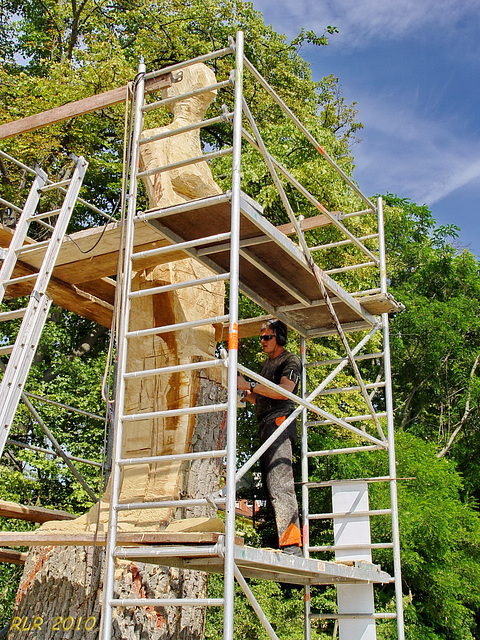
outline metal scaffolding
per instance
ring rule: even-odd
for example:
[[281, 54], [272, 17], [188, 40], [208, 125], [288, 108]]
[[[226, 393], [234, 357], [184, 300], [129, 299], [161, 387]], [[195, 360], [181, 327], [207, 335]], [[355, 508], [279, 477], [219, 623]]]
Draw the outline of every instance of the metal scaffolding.
[[[229, 48], [150, 73], [140, 64], [136, 89], [122, 300], [122, 323], [118, 339], [119, 359], [114, 466], [102, 638], [111, 638], [113, 609], [117, 607], [153, 606], [224, 606], [224, 640], [234, 638], [234, 580], [238, 581], [270, 638], [277, 638], [244, 578], [259, 577], [306, 585], [306, 639], [310, 638], [311, 620], [333, 618], [339, 622], [340, 638], [375, 638], [375, 620], [396, 617], [399, 640], [404, 638], [402, 605], [388, 332], [388, 313], [401, 308], [387, 293], [382, 201], [375, 206], [357, 187], [289, 109], [276, 92], [244, 56], [241, 31]], [[175, 460], [218, 456], [226, 458], [226, 485], [222, 496], [210, 496], [210, 504], [225, 505], [225, 535], [213, 546], [118, 547], [116, 541], [118, 512], [133, 509], [207, 505], [208, 499], [161, 500], [147, 503], [121, 504], [119, 498], [122, 465], [168, 461], [172, 456], [131, 459], [121, 458], [122, 424], [147, 418], [223, 411], [227, 411], [227, 449], [176, 455]], [[238, 341], [243, 325], [239, 318], [239, 295], [244, 294], [270, 314], [283, 320], [300, 335], [304, 374], [301, 397], [279, 390], [298, 405], [295, 411], [241, 468], [237, 468], [237, 372], [278, 391], [278, 387], [238, 362]], [[222, 323], [228, 324], [228, 351], [221, 358], [190, 365], [194, 369], [228, 366], [228, 399], [226, 403], [127, 415], [123, 409], [126, 380], [131, 377], [160, 375], [183, 365], [127, 373], [129, 339], [179, 330], [184, 328]], [[302, 477], [304, 560], [249, 547], [240, 550], [235, 542], [235, 515], [236, 485], [276, 438], [299, 415], [302, 420]], [[243, 93], [244, 69], [340, 176], [367, 209], [350, 213], [331, 213], [268, 151]], [[224, 597], [220, 599], [119, 599], [114, 597], [115, 559], [128, 558], [224, 573]], [[137, 295], [146, 296], [217, 280], [230, 283], [227, 315], [135, 331], [129, 331], [130, 300]], [[231, 154], [231, 189], [224, 194], [156, 210], [136, 211], [138, 179], [203, 161], [211, 161]], [[233, 145], [187, 160], [139, 171], [139, 145], [221, 121], [233, 121]], [[153, 110], [203, 91], [219, 90], [234, 84], [234, 111], [192, 125], [141, 139], [144, 117]], [[146, 104], [143, 91], [145, 80], [225, 55], [235, 55], [235, 69], [228, 80], [186, 94]], [[242, 140], [260, 154], [268, 169], [298, 243], [294, 242], [265, 219], [262, 208], [242, 191]], [[212, 270], [210, 278], [131, 292], [131, 273], [136, 260], [182, 251]], [[313, 482], [309, 481], [309, 459], [380, 450], [388, 451], [388, 476]], [[393, 580], [372, 563], [372, 549], [393, 548], [397, 613], [374, 612], [373, 585]], [[322, 214], [321, 224], [335, 229], [339, 238], [315, 246], [308, 238], [308, 219], [296, 218], [285, 184], [295, 188], [302, 198]], [[308, 433], [318, 425], [332, 425], [350, 437], [348, 448], [312, 452]], [[311, 613], [310, 604], [311, 585], [338, 583], [338, 614]], [[307, 363], [307, 341], [335, 335], [346, 356], [335, 360]], [[350, 293], [330, 276], [359, 269], [376, 269], [379, 287]], [[134, 254], [136, 224], [150, 222], [169, 240], [170, 246]], [[345, 246], [356, 250], [360, 260], [329, 270], [321, 270], [312, 255]], [[332, 519], [335, 533], [334, 544], [321, 547], [309, 546], [311, 522]], [[368, 484], [375, 482], [390, 483], [391, 508], [371, 510], [368, 505]], [[339, 407], [347, 395], [356, 394], [363, 413], [345, 416], [322, 407], [323, 396], [335, 396]], [[369, 518], [387, 515], [392, 520], [392, 542], [371, 543]], [[309, 513], [309, 493], [327, 487], [333, 491], [332, 513]], [[345, 221], [360, 216], [376, 217], [379, 231], [358, 236]], [[382, 361], [383, 379], [364, 380], [361, 368], [363, 362]], [[310, 390], [306, 375], [311, 367], [331, 371]], [[331, 382], [347, 369], [353, 371], [354, 385], [331, 387]], [[336, 563], [314, 560], [309, 555], [334, 551]], [[372, 353], [361, 352], [373, 342], [376, 346]], [[376, 239], [379, 249], [369, 248]], [[380, 351], [378, 336], [384, 336]]]
[[[312, 621], [333, 619], [338, 623], [340, 640], [374, 640], [376, 620], [396, 618], [398, 640], [404, 638], [388, 314], [402, 309], [388, 293], [382, 199], [374, 204], [339, 166], [244, 55], [242, 31], [227, 48], [150, 73], [142, 62], [134, 85], [134, 119], [129, 167], [128, 202], [121, 283], [120, 320], [117, 335], [117, 376], [114, 439], [102, 633], [102, 640], [111, 639], [113, 612], [118, 607], [157, 606], [199, 607], [224, 606], [224, 640], [234, 638], [234, 585], [237, 581], [271, 639], [278, 638], [245, 579], [261, 578], [305, 586], [305, 639], [310, 640]], [[236, 486], [273, 442], [298, 417], [301, 423], [301, 473], [303, 558], [238, 545], [235, 535]], [[267, 147], [244, 92], [244, 74], [297, 135], [316, 152], [345, 186], [345, 200], [354, 211], [330, 212]], [[227, 412], [227, 447], [210, 451], [126, 459], [122, 453], [122, 425], [153, 418]], [[215, 457], [225, 462], [226, 482], [223, 493], [199, 499], [173, 499], [161, 496], [156, 501], [124, 504], [119, 500], [123, 467], [127, 465], [165, 463]], [[118, 516], [121, 511], [170, 507], [212, 506], [225, 507], [225, 534], [214, 544], [174, 544], [126, 546], [118, 529]], [[227, 402], [133, 414], [125, 411], [125, 384], [130, 378], [155, 376], [183, 370], [208, 370], [217, 367], [227, 367]], [[120, 599], [115, 597], [115, 569], [117, 559], [130, 559], [224, 574], [224, 598], [176, 599]], [[256, 335], [263, 319], [274, 316], [285, 322], [297, 334], [302, 365], [301, 395], [290, 394], [238, 361], [239, 337]], [[132, 299], [218, 281], [229, 284], [228, 313], [214, 317], [133, 331], [129, 325]], [[231, 156], [231, 183], [225, 193], [165, 208], [143, 211], [138, 208], [138, 188], [140, 179], [204, 161], [212, 163]], [[213, 359], [132, 372], [128, 366], [130, 340], [205, 325], [224, 325], [223, 338], [229, 348]], [[238, 372], [295, 401], [295, 410], [240, 468], [237, 464], [237, 377]], [[140, 145], [220, 123], [232, 124], [232, 145], [193, 158], [142, 171], [138, 170]], [[177, 100], [209, 91], [230, 91], [234, 87], [233, 110], [223, 107], [220, 115], [148, 138], [142, 136], [146, 115]], [[181, 95], [149, 103], [145, 98], [146, 86], [162, 78], [172, 78], [190, 64], [231, 56], [234, 68], [225, 81]], [[137, 262], [171, 255], [190, 256], [212, 271], [210, 277], [132, 292], [132, 273]], [[247, 154], [256, 153], [266, 167], [288, 223], [277, 227], [266, 219], [262, 207], [243, 190], [242, 175]], [[361, 454], [387, 456], [384, 476], [311, 480], [312, 473], [324, 460]], [[312, 590], [325, 584], [337, 584], [338, 613], [311, 611]], [[396, 612], [375, 612], [373, 585], [395, 583]], [[368, 487], [377, 483], [389, 483], [389, 507], [370, 509]], [[371, 540], [370, 519], [390, 517], [392, 540], [377, 542]], [[137, 251], [136, 235], [146, 227], [165, 241], [160, 247]], [[239, 299], [243, 294], [269, 314], [260, 318], [239, 318]], [[333, 542], [322, 546], [311, 546], [312, 528], [331, 521]], [[375, 549], [392, 549], [393, 578], [371, 560]], [[318, 450], [318, 429], [333, 431], [339, 444]], [[316, 358], [326, 340], [334, 340], [327, 351], [345, 352], [342, 356]], [[348, 275], [365, 272], [366, 289], [350, 291], [357, 280]], [[314, 512], [310, 506], [330, 501], [331, 510]], [[327, 489], [332, 498], [316, 498]], [[334, 553], [334, 560], [325, 560], [325, 555]], [[327, 265], [333, 255], [336, 266]]]

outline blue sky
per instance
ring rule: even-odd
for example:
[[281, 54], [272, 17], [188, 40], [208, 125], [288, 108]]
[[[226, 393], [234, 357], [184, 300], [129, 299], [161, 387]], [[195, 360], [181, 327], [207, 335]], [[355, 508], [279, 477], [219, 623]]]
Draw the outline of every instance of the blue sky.
[[429, 206], [438, 224], [456, 224], [462, 228], [457, 243], [460, 249], [466, 247], [480, 258], [480, 229], [479, 225], [480, 195], [480, 3], [476, 0], [253, 0], [256, 9], [263, 12], [265, 20], [278, 31], [294, 38], [303, 26], [322, 35], [327, 25], [337, 26], [339, 33], [329, 37], [330, 44], [326, 47], [303, 46], [300, 54], [311, 64], [314, 80], [333, 73], [338, 77], [347, 102], [357, 101], [358, 118], [365, 126], [359, 134], [361, 142], [353, 146], [356, 168], [354, 176], [366, 195], [391, 192]]

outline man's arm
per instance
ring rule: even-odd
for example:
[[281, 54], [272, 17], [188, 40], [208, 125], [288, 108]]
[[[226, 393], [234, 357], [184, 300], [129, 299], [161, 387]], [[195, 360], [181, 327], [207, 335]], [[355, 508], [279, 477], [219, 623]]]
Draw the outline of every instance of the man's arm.
[[[245, 392], [245, 399], [250, 402], [255, 403], [257, 394], [266, 397], [277, 400], [284, 400], [288, 398], [279, 392], [270, 388], [263, 384], [259, 383], [255, 385], [254, 392], [250, 391], [250, 383], [240, 374], [237, 379], [237, 388]], [[285, 376], [282, 376], [279, 386], [289, 392], [293, 392], [296, 385], [296, 381], [292, 380]]]

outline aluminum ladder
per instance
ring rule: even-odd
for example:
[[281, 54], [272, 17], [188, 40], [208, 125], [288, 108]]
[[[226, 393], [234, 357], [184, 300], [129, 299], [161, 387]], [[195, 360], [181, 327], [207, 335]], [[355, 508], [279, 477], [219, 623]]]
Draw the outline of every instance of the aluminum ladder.
[[[135, 108], [126, 230], [122, 292], [122, 304], [117, 342], [117, 381], [114, 453], [112, 463], [110, 514], [106, 558], [106, 571], [102, 617], [101, 640], [111, 640], [113, 611], [117, 607], [160, 606], [205, 606], [224, 607], [224, 640], [231, 640], [233, 636], [234, 579], [237, 572], [234, 561], [237, 388], [239, 253], [240, 219], [240, 162], [242, 113], [241, 106], [243, 62], [243, 34], [238, 33], [236, 45], [162, 70], [162, 73], [178, 70], [193, 63], [234, 53], [236, 57], [234, 130], [234, 144], [231, 148], [143, 172], [138, 171], [139, 147], [146, 140], [141, 137], [144, 112], [162, 105], [166, 101], [145, 105], [144, 100], [144, 82], [149, 79], [144, 63], [140, 64], [136, 89]], [[204, 369], [228, 365], [228, 401], [184, 408], [180, 410], [155, 412], [157, 416], [166, 415], [194, 414], [220, 412], [226, 413], [227, 445], [221, 449], [146, 458], [124, 459], [121, 451], [123, 422], [137, 419], [142, 416], [124, 415], [125, 382], [130, 376], [166, 373], [168, 369], [140, 372], [126, 372], [128, 344], [129, 338], [180, 330], [187, 324], [191, 326], [212, 325], [229, 322], [228, 353], [209, 361], [193, 362], [187, 365], [189, 369]], [[231, 244], [229, 273], [216, 274], [208, 278], [132, 292], [130, 282], [135, 260], [142, 256], [142, 252], [133, 254], [133, 239], [136, 221], [142, 223], [162, 217], [162, 211], [139, 216], [136, 212], [137, 181], [144, 176], [232, 153], [233, 157], [232, 188], [231, 195], [222, 194], [216, 197], [223, 201], [231, 200], [231, 231], [221, 237], [215, 234], [214, 242], [230, 240]], [[118, 513], [127, 509], [206, 506], [225, 504], [226, 512], [225, 536], [222, 545], [225, 578], [223, 598], [116, 599], [114, 595], [115, 559], [126, 557], [122, 548], [117, 546]], [[190, 499], [161, 501], [153, 503], [120, 504], [121, 469], [125, 464], [194, 459], [195, 458], [227, 458], [226, 498], [212, 495]], [[205, 283], [221, 280], [230, 282], [230, 304], [228, 314], [133, 332], [129, 332], [130, 301], [133, 295], [147, 295]], [[194, 241], [184, 242], [167, 234], [172, 245], [143, 253], [159, 255], [177, 248], [195, 257], [197, 247], [201, 248], [208, 239], [202, 238]], [[184, 211], [196, 208], [199, 201], [190, 201], [172, 208]], [[196, 124], [188, 125], [190, 129], [201, 128], [209, 121], [202, 120]], [[214, 85], [215, 89], [232, 84], [231, 79]], [[145, 550], [144, 556], [154, 555], [154, 551]], [[178, 364], [169, 370], [180, 369]], [[157, 548], [156, 555], [163, 550]]]
[[[23, 317], [14, 345], [0, 346], [0, 356], [11, 354], [0, 385], [0, 457], [3, 452], [18, 405], [52, 301], [47, 292], [54, 266], [84, 178], [88, 163], [83, 157], [75, 158], [75, 168], [72, 178], [55, 183], [49, 181], [45, 172], [38, 167], [31, 189], [0, 270], [0, 303], [2, 302], [6, 291], [9, 286], [28, 281], [34, 284], [27, 307], [0, 313], [0, 323]], [[13, 278], [15, 267], [23, 254], [43, 246], [47, 248], [39, 272]], [[37, 211], [41, 196], [54, 189], [67, 189], [61, 208], [41, 213]], [[37, 222], [51, 231], [51, 237], [46, 241], [24, 245], [31, 222]], [[53, 226], [43, 220], [56, 217], [56, 222]]]

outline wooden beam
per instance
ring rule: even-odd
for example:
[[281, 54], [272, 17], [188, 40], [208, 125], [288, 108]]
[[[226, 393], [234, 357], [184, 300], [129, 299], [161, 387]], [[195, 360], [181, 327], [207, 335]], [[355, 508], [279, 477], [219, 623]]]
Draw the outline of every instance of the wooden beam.
[[[298, 222], [303, 232], [314, 229], [331, 224], [332, 224], [331, 220], [326, 214], [321, 214], [321, 215], [310, 217]], [[292, 223], [288, 223], [283, 225], [278, 226], [275, 228], [288, 236], [296, 233], [295, 227]], [[340, 212], [331, 212], [331, 214], [335, 219], [340, 220]]]
[[[257, 336], [259, 336], [262, 324], [266, 321], [274, 317], [271, 315], [266, 315], [239, 321], [238, 326], [239, 339]], [[224, 323], [223, 326], [219, 325], [219, 330], [216, 330], [216, 338], [217, 342], [222, 341], [228, 341], [229, 327], [228, 323]]]
[[[113, 315], [113, 305], [105, 301], [98, 296], [79, 287], [62, 281], [52, 276], [47, 291], [52, 298], [55, 305], [91, 320], [110, 329]], [[19, 297], [30, 294], [32, 289], [32, 283], [26, 282], [15, 284], [8, 288], [6, 299]], [[35, 272], [35, 270], [18, 261], [14, 271], [15, 278]], [[100, 294], [106, 285], [107, 279], [102, 279], [99, 286]], [[88, 283], [87, 289], [95, 291], [95, 283]]]
[[[10, 546], [54, 546], [58, 545], [73, 546], [106, 546], [106, 532], [100, 532], [96, 535], [92, 532], [77, 532], [45, 531], [41, 530], [26, 532], [16, 531], [0, 532], [0, 543]], [[215, 544], [223, 534], [215, 532], [202, 532], [172, 533], [164, 532], [119, 532], [117, 536], [118, 545], [142, 545], [165, 544], [169, 545], [182, 544]], [[237, 535], [234, 543], [242, 545], [245, 540]]]
[[0, 548], [0, 563], [9, 563], [13, 564], [24, 565], [28, 554], [24, 552], [15, 551], [13, 550]]
[[[119, 88], [98, 94], [48, 110], [39, 113], [25, 118], [6, 123], [0, 126], [0, 139], [8, 138], [69, 119], [111, 106], [126, 101], [129, 84]], [[167, 74], [150, 80], [146, 82], [145, 91], [151, 92], [166, 88], [172, 85], [172, 74]]]
[[22, 505], [12, 502], [0, 500], [0, 517], [8, 518], [12, 518], [40, 523], [56, 520], [71, 520], [76, 518], [76, 516], [67, 512], [45, 508], [26, 505]]
[[54, 304], [85, 318], [92, 320], [110, 329], [113, 315], [113, 305], [106, 302], [96, 295], [83, 290], [79, 287], [58, 280], [52, 276], [47, 290], [53, 300]]

